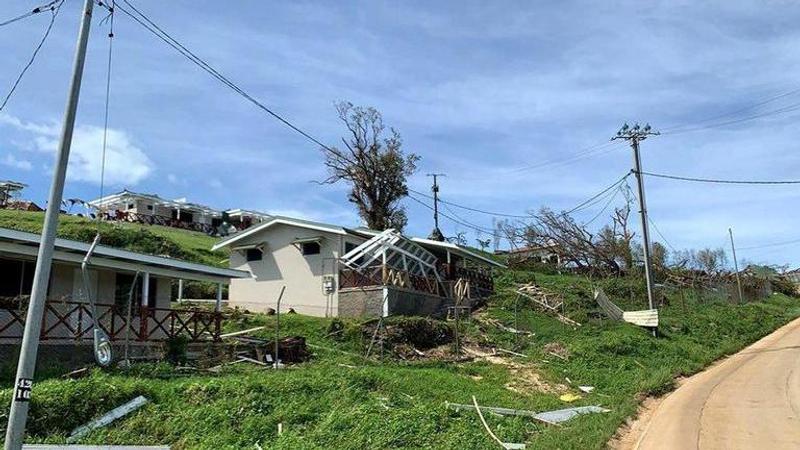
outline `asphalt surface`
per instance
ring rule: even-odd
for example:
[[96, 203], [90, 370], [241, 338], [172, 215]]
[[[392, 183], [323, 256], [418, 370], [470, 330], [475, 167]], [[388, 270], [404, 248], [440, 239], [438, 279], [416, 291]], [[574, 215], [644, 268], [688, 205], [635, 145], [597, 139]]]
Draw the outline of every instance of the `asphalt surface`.
[[797, 319], [749, 347], [702, 372], [685, 380], [677, 390], [665, 398], [653, 412], [633, 448], [641, 450], [664, 449], [800, 449], [800, 319]]

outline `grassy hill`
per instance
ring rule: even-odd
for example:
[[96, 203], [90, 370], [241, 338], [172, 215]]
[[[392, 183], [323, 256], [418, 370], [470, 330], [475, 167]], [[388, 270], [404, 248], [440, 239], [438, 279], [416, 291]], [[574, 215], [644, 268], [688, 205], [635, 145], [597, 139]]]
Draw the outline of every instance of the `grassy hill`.
[[[613, 410], [609, 413], [582, 416], [554, 428], [523, 418], [486, 416], [490, 426], [505, 442], [526, 442], [529, 448], [575, 449], [602, 448], [626, 418], [633, 414], [642, 397], [671, 390], [675, 377], [694, 373], [718, 358], [736, 351], [800, 315], [800, 301], [777, 294], [764, 301], [740, 305], [697, 297], [688, 292], [671, 294], [661, 312], [661, 337], [655, 338], [639, 327], [603, 319], [591, 299], [591, 282], [581, 277], [536, 274], [524, 271], [504, 271], [497, 279], [499, 292], [486, 308], [463, 324], [468, 347], [486, 349], [492, 346], [513, 350], [526, 357], [506, 354], [460, 362], [448, 361], [448, 345], [435, 351], [445, 358], [415, 358], [398, 346], [386, 348], [384, 359], [362, 357], [371, 335], [369, 325], [353, 320], [343, 321], [344, 331], [331, 333], [332, 320], [294, 315], [281, 316], [281, 335], [305, 335], [315, 354], [309, 362], [278, 371], [243, 365], [228, 366], [219, 374], [179, 370], [166, 364], [141, 364], [130, 370], [97, 371], [82, 380], [45, 379], [38, 383], [31, 407], [30, 429], [32, 441], [58, 443], [75, 427], [141, 394], [153, 401], [142, 410], [86, 437], [82, 444], [171, 444], [173, 449], [217, 449], [262, 448], [296, 449], [433, 448], [489, 449], [498, 447], [483, 430], [476, 413], [447, 410], [444, 402], [469, 403], [474, 394], [482, 405], [542, 411], [580, 405], [601, 405]], [[542, 313], [513, 294], [514, 283], [535, 280], [541, 285], [564, 295], [566, 313], [583, 324], [575, 330]], [[635, 279], [597, 280], [618, 304], [644, 304], [642, 283]], [[257, 334], [269, 339], [274, 333], [274, 317], [236, 312], [226, 326], [228, 330], [268, 326]], [[12, 393], [10, 376], [3, 376], [0, 392], [0, 405], [8, 405]], [[528, 331], [533, 335], [516, 335], [503, 330], [497, 323]], [[582, 398], [569, 404], [558, 398], [565, 393], [581, 394]], [[578, 391], [579, 384], [596, 387], [590, 395]], [[5, 409], [0, 410], [0, 430], [7, 419]], [[405, 319], [392, 319], [392, 326], [402, 327]], [[283, 423], [283, 435], [277, 435], [277, 423]], [[419, 329], [413, 320], [410, 329]]]
[[[156, 255], [164, 255], [185, 260], [214, 266], [227, 267], [228, 254], [224, 251], [211, 252], [211, 248], [218, 239], [202, 233], [155, 225], [145, 225], [133, 223], [112, 223], [102, 222], [100, 226], [102, 237], [101, 244], [142, 253]], [[97, 223], [85, 218], [75, 216], [61, 215], [59, 221], [58, 237], [85, 242], [93, 241], [97, 229]], [[0, 227], [36, 233], [41, 233], [44, 213], [0, 209]]]

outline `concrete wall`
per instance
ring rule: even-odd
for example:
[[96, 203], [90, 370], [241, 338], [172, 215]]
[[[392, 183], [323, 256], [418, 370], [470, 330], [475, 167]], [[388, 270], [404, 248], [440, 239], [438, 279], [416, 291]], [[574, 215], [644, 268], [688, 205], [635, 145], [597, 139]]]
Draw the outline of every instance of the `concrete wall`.
[[[238, 307], [254, 311], [265, 311], [270, 308], [275, 308], [281, 287], [285, 285], [286, 289], [281, 305], [282, 312], [292, 308], [299, 313], [321, 317], [327, 314], [335, 317], [338, 313], [337, 291], [338, 279], [337, 258], [341, 255], [346, 241], [359, 244], [366, 240], [343, 235], [282, 224], [278, 224], [236, 243], [237, 247], [256, 244], [264, 245], [264, 252], [262, 261], [246, 262], [246, 251], [232, 250], [230, 260], [230, 268], [251, 271], [255, 277], [251, 279], [231, 279], [228, 307]], [[322, 237], [320, 255], [303, 255], [298, 247], [291, 243], [297, 239], [317, 237]], [[334, 294], [326, 295], [323, 291], [323, 281], [327, 277], [333, 277]]]
[[[388, 298], [387, 305], [389, 315], [445, 317], [447, 313], [447, 307], [453, 304], [452, 300], [446, 298], [424, 294], [394, 287], [387, 287]], [[339, 292], [339, 316], [344, 317], [380, 317], [384, 312], [383, 287], [378, 287], [367, 289], [347, 289]]]

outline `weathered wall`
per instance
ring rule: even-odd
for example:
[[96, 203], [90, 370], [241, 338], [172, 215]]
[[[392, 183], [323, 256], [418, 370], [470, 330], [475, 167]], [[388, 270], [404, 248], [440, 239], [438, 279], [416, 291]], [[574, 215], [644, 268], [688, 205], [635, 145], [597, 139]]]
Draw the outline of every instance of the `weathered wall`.
[[[448, 306], [452, 305], [452, 300], [443, 297], [433, 296], [394, 287], [388, 287], [388, 315], [428, 316], [437, 317], [446, 317]], [[379, 317], [383, 312], [383, 287], [377, 287], [368, 289], [347, 289], [339, 292], [339, 317]]]

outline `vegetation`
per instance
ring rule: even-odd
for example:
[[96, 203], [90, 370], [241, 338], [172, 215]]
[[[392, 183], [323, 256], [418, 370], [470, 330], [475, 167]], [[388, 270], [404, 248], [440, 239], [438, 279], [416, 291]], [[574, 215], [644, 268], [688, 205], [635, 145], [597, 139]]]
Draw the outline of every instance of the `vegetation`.
[[[166, 256], [219, 267], [227, 267], [228, 253], [221, 251], [210, 251], [217, 239], [203, 233], [155, 225], [146, 225], [135, 223], [102, 222], [100, 226], [102, 237], [101, 243], [104, 245], [147, 254]], [[61, 215], [59, 221], [58, 237], [85, 242], [93, 241], [97, 229], [97, 223], [84, 217]], [[45, 213], [0, 209], [0, 227], [35, 233], [41, 233]]]
[[333, 146], [322, 148], [329, 176], [323, 183], [347, 182], [352, 186], [347, 199], [358, 207], [359, 214], [369, 227], [376, 230], [384, 230], [388, 228], [403, 229], [407, 222], [406, 210], [398, 202], [408, 194], [407, 177], [414, 173], [420, 157], [415, 154], [404, 155], [400, 134], [392, 128], [388, 137], [383, 136], [385, 129], [381, 113], [373, 108], [357, 107], [348, 102], [340, 102], [336, 104], [337, 115], [347, 129], [346, 137], [342, 137], [343, 149]]
[[[528, 357], [451, 362], [445, 354], [450, 344], [443, 344], [445, 359], [424, 358], [406, 361], [387, 352], [368, 360], [361, 355], [369, 344], [372, 321], [365, 323], [352, 320], [312, 318], [295, 314], [281, 316], [281, 336], [304, 335], [315, 353], [312, 361], [278, 371], [243, 365], [226, 366], [220, 374], [181, 371], [167, 364], [140, 364], [129, 370], [94, 371], [88, 378], [78, 380], [46, 379], [38, 383], [31, 407], [30, 433], [35, 442], [61, 443], [73, 428], [139, 395], [147, 396], [152, 404], [108, 427], [91, 433], [82, 442], [88, 444], [171, 444], [173, 449], [204, 448], [294, 448], [496, 448], [474, 413], [446, 410], [444, 402], [469, 403], [473, 394], [481, 404], [542, 411], [580, 405], [599, 404], [613, 410], [609, 413], [581, 416], [559, 427], [550, 427], [522, 418], [486, 416], [491, 428], [506, 442], [527, 442], [530, 448], [601, 449], [624, 420], [634, 413], [642, 396], [670, 391], [676, 377], [694, 373], [721, 356], [732, 353], [800, 315], [800, 302], [779, 293], [764, 301], [738, 305], [689, 293], [667, 293], [658, 338], [633, 325], [603, 319], [590, 297], [591, 281], [580, 277], [537, 274], [527, 271], [506, 271], [497, 280], [499, 292], [486, 308], [461, 326], [469, 346], [510, 348]], [[513, 284], [533, 281], [564, 296], [566, 314], [584, 324], [575, 330], [542, 313], [513, 294]], [[622, 307], [643, 307], [644, 287], [639, 279], [613, 278], [596, 281]], [[443, 324], [416, 319], [394, 319], [389, 327], [397, 327], [394, 343], [409, 343], [417, 336], [406, 336], [408, 329], [443, 343], [449, 340]], [[225, 330], [268, 327], [254, 334], [268, 339], [274, 336], [275, 317], [235, 311]], [[495, 321], [536, 334], [531, 336], [512, 334], [491, 324]], [[0, 390], [0, 404], [9, 404], [11, 393], [9, 377]], [[580, 393], [583, 398], [569, 405], [558, 398], [564, 392]], [[595, 392], [582, 395], [576, 385], [594, 385]], [[6, 410], [0, 410], [0, 428], [4, 427]], [[277, 435], [277, 424], [283, 424], [283, 434]]]

